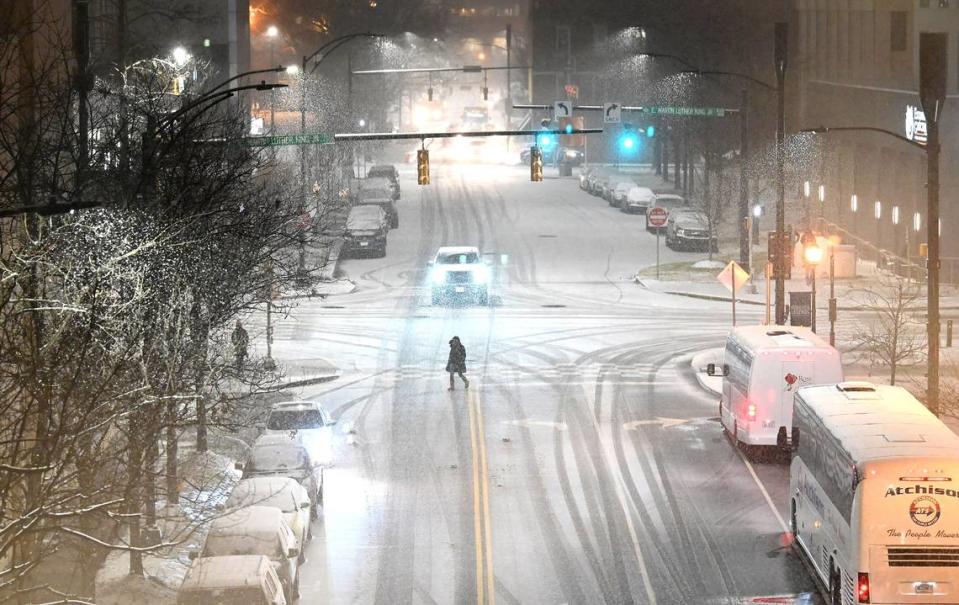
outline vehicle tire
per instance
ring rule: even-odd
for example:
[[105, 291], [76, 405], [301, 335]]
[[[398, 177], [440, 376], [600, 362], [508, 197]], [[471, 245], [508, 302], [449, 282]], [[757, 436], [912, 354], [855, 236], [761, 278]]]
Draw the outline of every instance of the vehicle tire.
[[739, 439], [738, 434], [738, 421], [734, 419], [733, 426], [732, 437], [733, 443], [737, 449], [742, 449], [742, 444]]
[[792, 499], [790, 509], [790, 531], [792, 532], [794, 539], [798, 534], [798, 528], [796, 516], [796, 503], [795, 499]]
[[[313, 538], [312, 525], [313, 524], [309, 524], [307, 529], [306, 540], [311, 542]], [[312, 512], [311, 515], [312, 517]]]
[[312, 521], [318, 519], [319, 513], [318, 515], [319, 502], [313, 498], [311, 501], [311, 506], [310, 517]]
[[390, 226], [391, 229], [395, 229], [399, 227], [399, 220], [398, 215], [394, 215], [391, 219]]
[[831, 565], [829, 587], [830, 605], [842, 605], [841, 573]]
[[385, 245], [380, 249], [379, 258], [385, 258], [387, 254], [386, 246]]
[[293, 595], [294, 599], [299, 599], [301, 595], [300, 591], [299, 580], [299, 573], [297, 573], [297, 576], [294, 582]]

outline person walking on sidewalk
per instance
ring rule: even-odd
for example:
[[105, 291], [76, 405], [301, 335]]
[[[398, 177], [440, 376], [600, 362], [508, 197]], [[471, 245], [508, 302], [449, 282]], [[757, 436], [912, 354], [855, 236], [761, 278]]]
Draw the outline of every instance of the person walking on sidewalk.
[[449, 373], [450, 381], [449, 391], [455, 390], [454, 375], [458, 373], [464, 384], [464, 388], [469, 389], [469, 380], [465, 377], [466, 367], [466, 351], [458, 336], [454, 336], [449, 342], [450, 350], [446, 371]]
[[242, 369], [248, 354], [249, 337], [247, 332], [238, 319], [236, 325], [231, 337], [231, 341], [234, 348], [236, 368], [238, 370]]

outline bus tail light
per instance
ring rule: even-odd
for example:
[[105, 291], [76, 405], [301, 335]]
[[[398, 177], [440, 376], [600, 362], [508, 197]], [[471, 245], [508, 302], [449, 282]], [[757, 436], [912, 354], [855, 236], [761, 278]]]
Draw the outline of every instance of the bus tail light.
[[755, 404], [748, 404], [747, 409], [747, 418], [750, 420], [755, 420], [756, 416], [756, 408]]
[[868, 573], [862, 572], [858, 572], [857, 589], [858, 603], [870, 603], [870, 598], [869, 577]]

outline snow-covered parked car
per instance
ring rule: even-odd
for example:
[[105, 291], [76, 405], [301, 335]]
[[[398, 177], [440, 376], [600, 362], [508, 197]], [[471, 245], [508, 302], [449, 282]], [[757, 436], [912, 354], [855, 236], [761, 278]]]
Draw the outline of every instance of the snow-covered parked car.
[[211, 557], [220, 557], [236, 555], [262, 555], [269, 558], [281, 582], [286, 601], [291, 604], [299, 595], [299, 558], [301, 546], [278, 508], [263, 506], [250, 506], [226, 514], [212, 521], [202, 551], [190, 551], [190, 558], [195, 560]]
[[656, 195], [650, 188], [639, 186], [631, 186], [625, 194], [625, 198], [620, 205], [620, 209], [624, 212], [629, 213], [646, 213], [650, 207], [654, 205], [656, 199]]
[[370, 253], [375, 252], [380, 258], [385, 257], [387, 245], [387, 235], [389, 231], [389, 221], [385, 210], [377, 205], [362, 205], [351, 208], [347, 218], [343, 241], [342, 256], [350, 255], [362, 252]]
[[[667, 218], [669, 213], [680, 211], [689, 210], [688, 202], [682, 196], [674, 194], [656, 194], [653, 206], [665, 209], [667, 212]], [[666, 227], [652, 227], [647, 220], [646, 227], [647, 231], [653, 233], [657, 231], [661, 232], [665, 231]]]
[[262, 555], [236, 555], [199, 558], [193, 562], [177, 592], [177, 605], [288, 605], [281, 582], [269, 558]]
[[224, 505], [225, 510], [236, 510], [251, 506], [266, 506], [280, 510], [297, 539], [301, 549], [300, 560], [303, 561], [303, 546], [307, 540], [312, 538], [311, 525], [311, 503], [308, 491], [294, 479], [287, 477], [255, 477], [242, 480], [235, 486]]
[[314, 519], [318, 516], [318, 507], [323, 499], [323, 464], [313, 456], [309, 448], [300, 441], [299, 437], [292, 437], [288, 434], [265, 434], [257, 438], [251, 449], [246, 464], [237, 463], [236, 468], [243, 472], [242, 478], [263, 477], [289, 477], [294, 479], [307, 490], [311, 501], [311, 514]]
[[477, 247], [440, 247], [430, 265], [431, 300], [433, 305], [452, 300], [475, 300], [478, 304], [486, 305], [489, 301], [491, 270], [482, 258]]

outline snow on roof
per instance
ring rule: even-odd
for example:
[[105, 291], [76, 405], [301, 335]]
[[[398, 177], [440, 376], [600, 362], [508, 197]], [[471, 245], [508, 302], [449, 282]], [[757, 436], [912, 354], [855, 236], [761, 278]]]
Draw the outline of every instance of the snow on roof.
[[479, 251], [477, 247], [469, 246], [446, 246], [438, 248], [437, 255], [458, 254], [467, 254], [472, 253], [479, 254]]
[[295, 432], [294, 431], [279, 433], [268, 433], [260, 436], [254, 441], [253, 448], [268, 447], [278, 447], [297, 446], [302, 447], [302, 441], [300, 436]]
[[761, 325], [737, 327], [729, 335], [742, 346], [751, 351], [766, 349], [776, 349], [783, 350], [832, 348], [827, 342], [814, 333], [808, 328], [793, 326], [766, 326]]
[[280, 494], [292, 493], [297, 501], [309, 500], [308, 491], [295, 480], [289, 477], [269, 476], [262, 477], [253, 477], [241, 480], [232, 491], [227, 502], [228, 506], [231, 502], [242, 502], [250, 500], [259, 501], [272, 501], [272, 496]]
[[258, 534], [265, 537], [276, 536], [279, 528], [284, 520], [282, 513], [279, 509], [267, 506], [249, 506], [228, 513], [212, 521], [207, 539], [241, 534], [252, 537]]
[[834, 434], [856, 463], [882, 459], [916, 457], [959, 457], [959, 437], [954, 433], [906, 390], [901, 387], [848, 382], [839, 384], [804, 387], [797, 391], [797, 406], [800, 400], [815, 413], [830, 433]]
[[[279, 402], [272, 404], [271, 411], [280, 410], [290, 411], [305, 410], [311, 410], [320, 409], [321, 406], [316, 402], [307, 400], [296, 400], [292, 401]], [[378, 207], [373, 207], [378, 209]]]
[[185, 577], [179, 590], [183, 591], [216, 588], [231, 588], [253, 586], [259, 585], [261, 577], [271, 565], [269, 559], [262, 555], [232, 555], [228, 556], [205, 557], [196, 559]]

